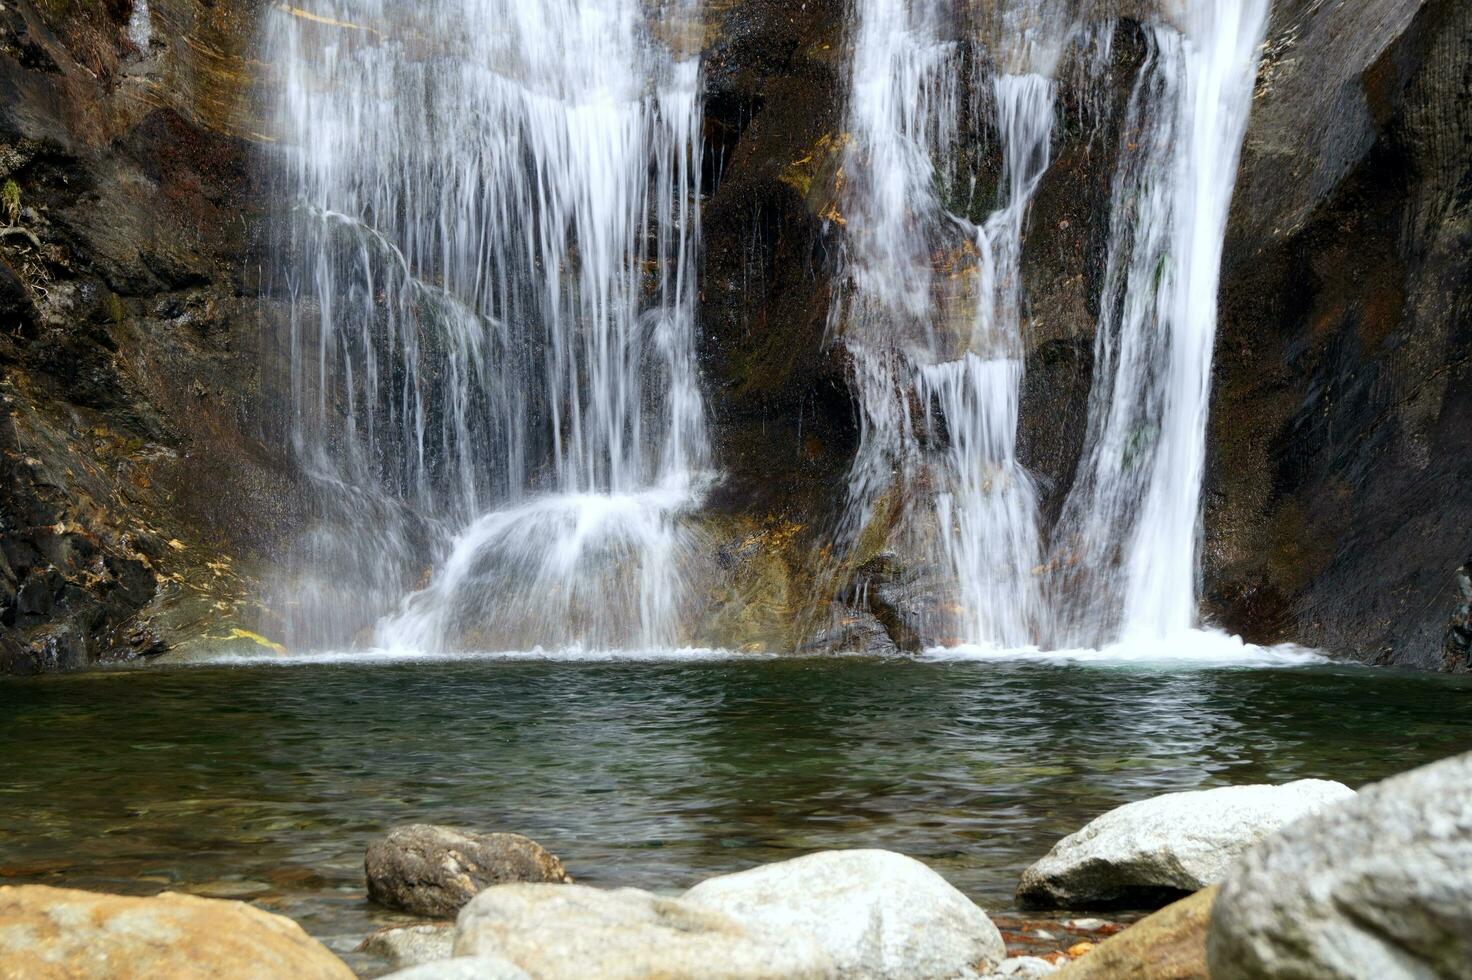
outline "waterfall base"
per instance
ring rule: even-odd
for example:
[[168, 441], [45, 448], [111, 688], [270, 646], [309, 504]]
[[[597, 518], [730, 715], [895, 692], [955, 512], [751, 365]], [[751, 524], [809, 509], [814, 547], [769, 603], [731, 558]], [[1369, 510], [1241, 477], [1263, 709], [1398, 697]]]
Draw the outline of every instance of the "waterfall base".
[[692, 500], [682, 487], [627, 494], [572, 494], [549, 496], [483, 516], [459, 535], [428, 585], [405, 600], [402, 610], [378, 624], [375, 641], [384, 648], [435, 651], [542, 648], [667, 648], [676, 644], [682, 618], [683, 576], [693, 544], [679, 517]]

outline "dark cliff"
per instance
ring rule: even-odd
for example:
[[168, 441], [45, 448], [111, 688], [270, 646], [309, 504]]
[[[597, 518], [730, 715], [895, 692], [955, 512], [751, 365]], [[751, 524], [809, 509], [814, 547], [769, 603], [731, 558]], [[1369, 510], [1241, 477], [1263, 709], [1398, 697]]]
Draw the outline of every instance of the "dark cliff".
[[[272, 622], [251, 600], [275, 542], [296, 524], [299, 494], [289, 459], [267, 438], [262, 381], [276, 355], [260, 299], [262, 219], [270, 206], [258, 149], [269, 136], [255, 109], [270, 70], [252, 60], [259, 3], [153, 0], [142, 40], [129, 1], [29, 0], [0, 6], [0, 398], [0, 671], [52, 670], [158, 653], [170, 645]], [[1296, 641], [1382, 663], [1436, 667], [1458, 599], [1455, 575], [1472, 543], [1472, 10], [1456, 0], [1376, 0], [1356, 5], [1284, 0], [1276, 6], [1227, 244], [1205, 504], [1207, 614], [1254, 641]], [[878, 649], [914, 642], [882, 590], [852, 601], [826, 550], [858, 432], [842, 350], [828, 341], [844, 114], [846, 5], [840, 0], [792, 3], [710, 4], [706, 56], [706, 158], [700, 354], [723, 479], [708, 504], [713, 548], [730, 581], [713, 595], [708, 640], [787, 649], [809, 637], [836, 595], [848, 621]], [[1045, 519], [1055, 518], [1082, 447], [1113, 147], [1090, 122], [1114, 114], [1138, 54], [1127, 23], [1103, 86], [1068, 83], [1051, 168], [1029, 219], [1024, 265], [1029, 338], [1022, 453], [1043, 489]]]

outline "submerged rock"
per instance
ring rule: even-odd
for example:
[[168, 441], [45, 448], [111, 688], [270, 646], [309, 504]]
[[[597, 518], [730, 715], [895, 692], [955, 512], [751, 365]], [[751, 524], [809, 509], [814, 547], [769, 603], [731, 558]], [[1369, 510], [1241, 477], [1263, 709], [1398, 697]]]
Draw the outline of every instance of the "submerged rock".
[[1056, 973], [1059, 968], [1056, 964], [1040, 957], [1030, 956], [1021, 956], [1007, 958], [988, 972], [980, 975], [982, 980], [1028, 980], [1039, 977], [1050, 976]]
[[1058, 980], [1210, 980], [1206, 962], [1206, 935], [1212, 907], [1217, 895], [1217, 888], [1212, 887], [1162, 909], [1102, 943], [1082, 957], [1067, 965], [1056, 976]]
[[508, 833], [481, 835], [438, 826], [417, 824], [393, 828], [386, 836], [370, 845], [365, 856], [365, 870], [369, 895], [372, 900], [419, 915], [450, 918], [482, 889], [493, 885], [514, 882], [566, 883], [572, 880], [558, 859], [530, 838]]
[[426, 963], [449, 959], [453, 954], [455, 934], [454, 927], [450, 922], [383, 929], [368, 936], [360, 946], [360, 951], [386, 959], [394, 969], [402, 969]]
[[1461, 603], [1454, 613], [1445, 637], [1443, 651], [1443, 667], [1449, 673], [1472, 673], [1472, 560], [1457, 570], [1457, 585]]
[[1465, 754], [1368, 787], [1353, 800], [1300, 821], [1254, 847], [1231, 869], [1212, 914], [1207, 956], [1214, 980], [1259, 980], [1289, 977], [1302, 980], [1472, 977], [1472, 754]]
[[265, 977], [289, 977], [295, 980], [353, 980], [352, 970], [290, 920], [241, 903], [168, 893], [152, 898], [137, 898], [35, 885], [0, 888], [0, 974], [32, 980], [122, 980], [126, 978], [209, 977], [219, 980], [254, 980]]
[[1303, 780], [1280, 786], [1254, 785], [1170, 794], [1122, 806], [1107, 813], [1055, 845], [1048, 855], [1024, 871], [1017, 895], [1020, 904], [1034, 908], [1155, 907], [1220, 882], [1234, 859], [1262, 838], [1321, 807], [1353, 798], [1355, 792], [1339, 782]]
[[759, 978], [826, 978], [838, 975], [824, 947], [800, 930], [752, 925], [695, 902], [663, 898], [633, 888], [607, 891], [576, 885], [513, 884], [493, 887], [479, 894], [459, 915], [455, 951], [458, 956], [487, 954], [504, 958], [541, 980], [644, 980], [653, 976], [666, 980], [755, 980]]
[[817, 939], [845, 978], [920, 978], [953, 976], [969, 968], [990, 968], [1006, 957], [1001, 935], [985, 913], [932, 869], [911, 858], [881, 849], [824, 852], [703, 881], [685, 893], [682, 900], [721, 911], [756, 928], [799, 928]]
[[514, 964], [498, 956], [465, 956], [420, 965], [391, 974], [383, 980], [532, 980], [531, 975]]

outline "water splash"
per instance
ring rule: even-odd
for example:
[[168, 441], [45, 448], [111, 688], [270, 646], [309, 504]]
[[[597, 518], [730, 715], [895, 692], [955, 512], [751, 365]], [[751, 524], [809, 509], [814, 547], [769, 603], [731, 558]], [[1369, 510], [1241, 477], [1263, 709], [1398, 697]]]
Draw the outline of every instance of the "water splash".
[[[681, 575], [664, 564], [678, 551], [679, 516], [694, 503], [709, 457], [693, 353], [701, 115], [698, 57], [680, 37], [693, 9], [673, 2], [657, 22], [638, 0], [311, 0], [268, 13], [268, 52], [282, 74], [276, 114], [282, 179], [295, 206], [279, 266], [290, 309], [290, 438], [316, 488], [318, 517], [297, 551], [294, 576], [281, 587], [293, 647], [339, 644], [420, 588], [379, 631], [389, 637], [412, 635], [426, 649], [508, 644], [555, 608], [579, 610], [537, 642], [666, 645], [675, 641]], [[534, 538], [554, 557], [558, 575], [516, 577]], [[509, 584], [493, 617], [480, 590]]]
[[1169, 19], [1149, 25], [1150, 54], [1131, 95], [1124, 127], [1132, 136], [1119, 165], [1113, 187], [1109, 257], [1096, 342], [1095, 384], [1091, 395], [1088, 449], [1057, 534], [1061, 577], [1057, 642], [1066, 645], [1102, 645], [1119, 639], [1146, 640], [1182, 634], [1197, 623], [1200, 506], [1220, 270], [1227, 217], [1252, 98], [1259, 49], [1266, 29], [1268, 0], [1217, 0], [1189, 3], [1171, 1], [1165, 8]]

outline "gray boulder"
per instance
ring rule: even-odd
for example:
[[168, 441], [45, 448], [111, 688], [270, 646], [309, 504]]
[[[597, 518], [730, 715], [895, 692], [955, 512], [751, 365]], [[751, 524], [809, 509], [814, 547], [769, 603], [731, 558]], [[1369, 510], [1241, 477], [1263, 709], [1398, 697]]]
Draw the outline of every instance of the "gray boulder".
[[1159, 907], [1221, 881], [1232, 862], [1254, 844], [1283, 827], [1326, 806], [1354, 798], [1354, 791], [1335, 781], [1303, 780], [1279, 786], [1255, 785], [1170, 794], [1122, 806], [1107, 813], [1061, 841], [1046, 856], [1025, 871], [1016, 897], [1024, 907], [1059, 908]]
[[1006, 957], [1002, 936], [984, 912], [929, 867], [911, 858], [879, 849], [822, 852], [704, 881], [684, 893], [683, 900], [722, 912], [755, 928], [797, 928], [818, 939], [844, 978], [888, 978], [894, 980], [953, 977], [969, 969], [990, 969]]
[[1310, 980], [1472, 978], [1472, 753], [1410, 772], [1362, 790], [1357, 799], [1302, 820], [1256, 845], [1231, 869], [1213, 911], [1206, 949], [1213, 980]]
[[366, 850], [365, 869], [369, 898], [381, 904], [428, 917], [452, 918], [476, 893], [492, 885], [513, 882], [564, 883], [572, 880], [558, 859], [532, 840], [521, 835], [502, 833], [481, 835], [438, 826], [418, 824], [396, 827]]
[[521, 884], [492, 887], [477, 895], [459, 914], [455, 950], [456, 956], [491, 955], [508, 960], [540, 980], [646, 980], [654, 976], [666, 980], [755, 980], [759, 978], [826, 979], [837, 975], [832, 960], [813, 938], [798, 930], [758, 927], [696, 903], [660, 897], [637, 889], [600, 890], [576, 885], [557, 886]]
[[468, 956], [454, 958], [423, 964], [391, 974], [382, 980], [532, 980], [531, 975], [514, 964], [502, 958], [493, 956]]
[[368, 936], [360, 946], [359, 951], [386, 959], [394, 969], [402, 969], [425, 963], [447, 959], [452, 956], [455, 935], [453, 923], [437, 923], [382, 929]]

